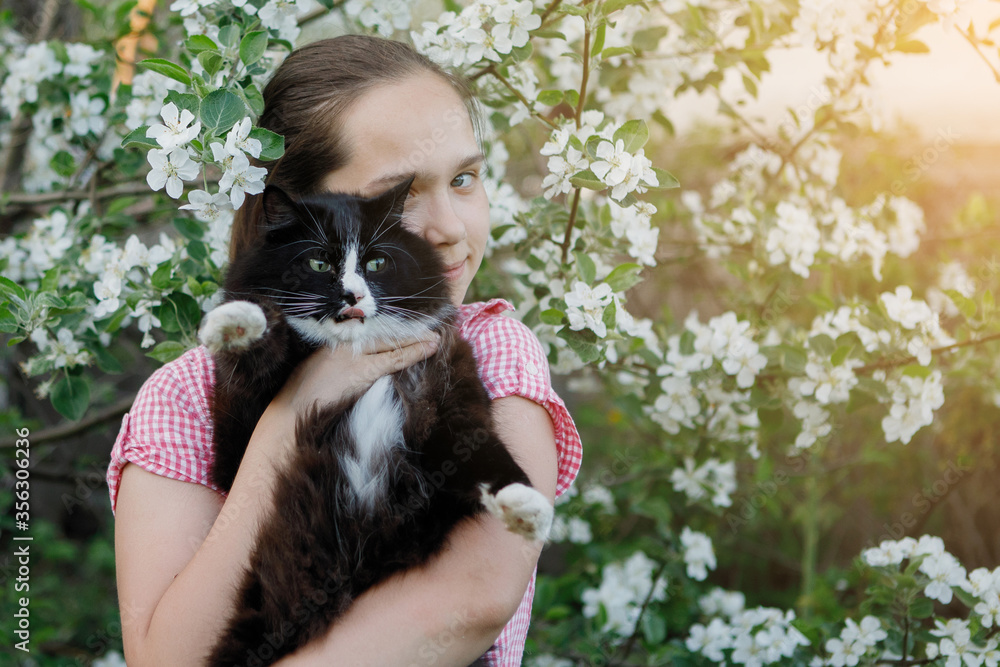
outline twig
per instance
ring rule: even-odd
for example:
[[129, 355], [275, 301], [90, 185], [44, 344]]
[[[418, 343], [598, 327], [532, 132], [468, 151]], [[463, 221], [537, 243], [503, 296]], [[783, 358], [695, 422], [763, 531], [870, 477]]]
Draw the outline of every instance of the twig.
[[[17, 188], [21, 180], [21, 172], [28, 142], [33, 128], [31, 117], [19, 109], [11, 125], [11, 130], [3, 160], [3, 170], [0, 176], [0, 187], [5, 193]], [[61, 0], [47, 0], [41, 8], [41, 22], [32, 43], [39, 43], [48, 39], [54, 25], [56, 16], [60, 8]]]
[[571, 236], [577, 213], [581, 196], [581, 188], [576, 188], [573, 199], [569, 218], [564, 238], [561, 247], [562, 249], [561, 260], [564, 265], [567, 262], [569, 249], [571, 242]]
[[622, 658], [623, 662], [631, 652], [640, 632], [640, 623], [656, 590], [656, 584], [667, 567], [667, 563], [663, 563], [652, 579], [652, 584], [649, 592], [643, 602], [636, 620], [636, 628], [623, 648]]
[[301, 27], [318, 19], [332, 12], [332, 10], [343, 4], [343, 0], [335, 0], [330, 8], [323, 7], [312, 12], [298, 19], [297, 25]]
[[[584, 39], [583, 64], [582, 79], [578, 102], [574, 113], [575, 127], [579, 130], [582, 124], [581, 118], [587, 92], [587, 85], [589, 74], [590, 46], [590, 29], [588, 24], [585, 28]], [[562, 246], [562, 264], [567, 262], [571, 236], [575, 224], [575, 220], [578, 210], [582, 188], [577, 187], [575, 191], [567, 226]]]
[[540, 28], [544, 26], [547, 20], [554, 10], [561, 4], [561, 0], [552, 0], [549, 5], [545, 8], [540, 16], [541, 20], [541, 24]]
[[89, 200], [93, 194], [94, 199], [99, 200], [112, 198], [124, 195], [137, 194], [151, 194], [151, 188], [144, 182], [135, 182], [122, 184], [100, 189], [92, 192], [84, 190], [62, 191], [35, 194], [23, 193], [16, 193], [0, 199], [0, 206], [10, 205], [29, 206], [60, 202], [70, 200]]
[[532, 110], [532, 106], [523, 95], [523, 94], [514, 87], [499, 71], [494, 68], [489, 73], [496, 77], [505, 87], [509, 89], [528, 110], [532, 115], [548, 125], [553, 129], [559, 129], [559, 126], [550, 120]]
[[[886, 359], [875, 362], [860, 367], [854, 372], [857, 374], [862, 374], [871, 372], [875, 370], [891, 368], [912, 363], [918, 359], [914, 356], [910, 356], [902, 359]], [[1000, 333], [996, 333], [981, 338], [969, 340], [945, 346], [935, 348], [931, 348], [931, 353], [936, 354], [946, 352], [965, 347], [980, 345], [1000, 339]]]
[[[130, 409], [135, 397], [131, 396], [116, 403], [98, 412], [92, 416], [76, 423], [59, 425], [31, 434], [30, 441], [32, 445], [36, 445], [65, 439], [78, 435], [95, 427], [119, 418]], [[16, 439], [0, 442], [0, 449], [6, 449], [15, 447]]]
[[970, 43], [976, 52], [989, 68], [993, 74], [997, 82], [1000, 82], [1000, 71], [992, 64], [984, 53], [980, 50], [979, 46], [968, 33], [956, 26], [956, 30]]

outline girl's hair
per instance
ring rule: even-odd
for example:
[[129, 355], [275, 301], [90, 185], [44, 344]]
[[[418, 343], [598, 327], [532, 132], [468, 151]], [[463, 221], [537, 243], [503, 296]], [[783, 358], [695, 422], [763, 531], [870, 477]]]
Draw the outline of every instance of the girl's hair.
[[[365, 92], [379, 85], [401, 81], [411, 75], [428, 72], [438, 75], [454, 89], [466, 106], [477, 140], [481, 142], [483, 120], [476, 96], [468, 82], [460, 75], [444, 69], [407, 44], [379, 37], [350, 34], [314, 42], [292, 52], [280, 65], [263, 91], [264, 109], [256, 125], [284, 136], [285, 152], [278, 160], [257, 163], [268, 168], [267, 182], [294, 194], [303, 195], [316, 193], [329, 173], [343, 167], [350, 158], [349, 145], [342, 135], [344, 115]], [[248, 196], [244, 205], [235, 214], [230, 245], [230, 259], [234, 258], [258, 239], [262, 214], [262, 196]]]

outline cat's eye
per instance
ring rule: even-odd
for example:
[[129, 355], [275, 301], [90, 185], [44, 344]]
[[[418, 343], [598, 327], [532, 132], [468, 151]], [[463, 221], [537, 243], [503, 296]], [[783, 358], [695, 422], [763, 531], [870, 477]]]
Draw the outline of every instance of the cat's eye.
[[310, 268], [315, 271], [320, 273], [327, 272], [331, 270], [331, 264], [322, 260], [313, 258], [315, 259], [310, 259]]
[[377, 257], [372, 259], [371, 259], [366, 263], [365, 268], [367, 272], [376, 272], [380, 271], [385, 267], [386, 263], [386, 258], [382, 257]]

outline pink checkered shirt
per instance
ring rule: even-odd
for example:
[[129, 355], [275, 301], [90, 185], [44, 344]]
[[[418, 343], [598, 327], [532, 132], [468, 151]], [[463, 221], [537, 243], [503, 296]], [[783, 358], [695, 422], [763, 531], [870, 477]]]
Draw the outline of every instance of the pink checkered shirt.
[[[212, 457], [212, 425], [208, 407], [208, 392], [214, 379], [214, 363], [204, 347], [198, 347], [154, 372], [140, 390], [129, 413], [124, 416], [120, 432], [112, 450], [107, 478], [112, 508], [114, 512], [122, 469], [127, 462], [168, 478], [201, 484], [218, 491], [208, 480], [208, 470]], [[576, 477], [582, 461], [582, 444], [574, 423], [563, 402], [551, 386], [548, 364], [539, 341], [523, 323], [503, 315], [504, 311], [513, 310], [512, 304], [500, 299], [461, 305], [459, 317], [459, 334], [472, 345], [482, 379], [491, 399], [516, 395], [532, 400], [547, 410], [553, 423], [558, 457], [557, 497], [565, 492]], [[521, 664], [530, 618], [535, 582], [534, 573], [519, 607], [486, 656], [491, 665], [513, 667]]]

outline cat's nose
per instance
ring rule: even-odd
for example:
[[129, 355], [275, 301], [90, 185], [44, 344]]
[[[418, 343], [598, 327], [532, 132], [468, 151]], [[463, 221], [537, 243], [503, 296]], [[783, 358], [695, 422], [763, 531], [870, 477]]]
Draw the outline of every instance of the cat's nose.
[[345, 302], [352, 306], [355, 305], [364, 298], [366, 294], [363, 290], [345, 290], [342, 296]]

